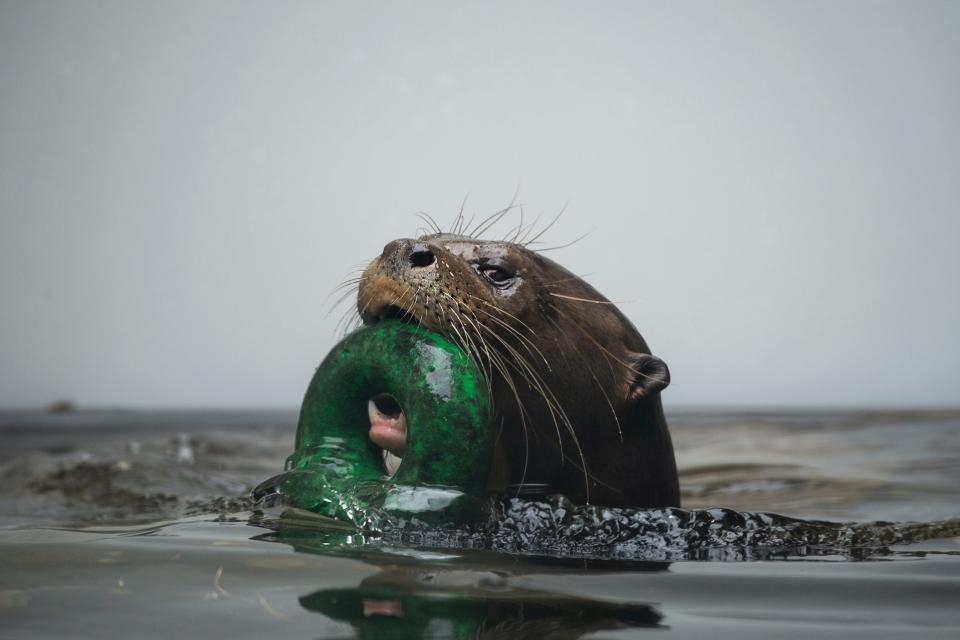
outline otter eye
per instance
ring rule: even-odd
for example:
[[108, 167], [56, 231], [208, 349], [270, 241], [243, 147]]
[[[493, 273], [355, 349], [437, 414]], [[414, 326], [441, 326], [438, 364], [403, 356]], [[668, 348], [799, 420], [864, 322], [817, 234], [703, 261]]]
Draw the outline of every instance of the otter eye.
[[512, 273], [500, 267], [488, 265], [478, 267], [479, 273], [489, 282], [494, 286], [502, 288], [508, 286], [514, 281], [515, 277]]

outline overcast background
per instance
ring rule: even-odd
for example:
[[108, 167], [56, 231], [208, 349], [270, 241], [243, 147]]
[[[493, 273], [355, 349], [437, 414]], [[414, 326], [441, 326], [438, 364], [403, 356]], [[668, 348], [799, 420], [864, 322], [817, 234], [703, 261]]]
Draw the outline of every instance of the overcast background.
[[328, 294], [354, 266], [376, 256], [388, 240], [416, 232], [418, 209], [448, 223], [468, 193], [467, 213], [486, 214], [507, 204], [517, 187], [528, 216], [568, 211], [545, 240], [559, 245], [592, 230], [586, 239], [550, 254], [618, 302], [674, 373], [667, 405], [960, 406], [960, 256], [960, 159], [960, 2], [455, 3], [73, 2], [0, 2], [0, 407], [37, 407], [65, 397], [83, 406], [297, 407], [312, 371], [336, 339]]

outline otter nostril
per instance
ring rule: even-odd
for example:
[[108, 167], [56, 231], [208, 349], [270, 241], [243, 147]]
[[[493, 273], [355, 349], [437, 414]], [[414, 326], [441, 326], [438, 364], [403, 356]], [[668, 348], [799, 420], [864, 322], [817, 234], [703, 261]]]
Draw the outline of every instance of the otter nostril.
[[435, 261], [435, 256], [429, 249], [421, 246], [413, 248], [415, 249], [410, 255], [409, 259], [411, 266], [421, 268], [431, 266]]

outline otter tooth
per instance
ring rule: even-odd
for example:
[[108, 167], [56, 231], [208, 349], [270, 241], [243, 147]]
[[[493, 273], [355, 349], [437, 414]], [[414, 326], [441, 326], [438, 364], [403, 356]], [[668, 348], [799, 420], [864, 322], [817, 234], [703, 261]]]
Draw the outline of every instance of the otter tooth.
[[368, 402], [368, 415], [370, 424], [374, 424], [382, 419], [382, 415], [374, 402], [371, 398]]

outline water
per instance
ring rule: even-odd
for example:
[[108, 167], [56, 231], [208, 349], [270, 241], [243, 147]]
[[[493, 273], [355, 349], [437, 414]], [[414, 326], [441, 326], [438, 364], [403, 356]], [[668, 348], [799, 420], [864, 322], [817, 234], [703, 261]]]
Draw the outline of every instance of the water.
[[[367, 535], [311, 517], [281, 518], [277, 508], [254, 514], [245, 496], [250, 487], [278, 471], [293, 445], [294, 413], [108, 413], [0, 414], [0, 638], [213, 636], [314, 638], [387, 637], [628, 638], [655, 630], [686, 638], [835, 637], [957, 638], [960, 626], [960, 412], [888, 413], [675, 413], [670, 415], [687, 511], [657, 513], [573, 508], [560, 502], [507, 502], [500, 506], [500, 524], [493, 532], [403, 530]], [[876, 519], [919, 524], [874, 525]]]

